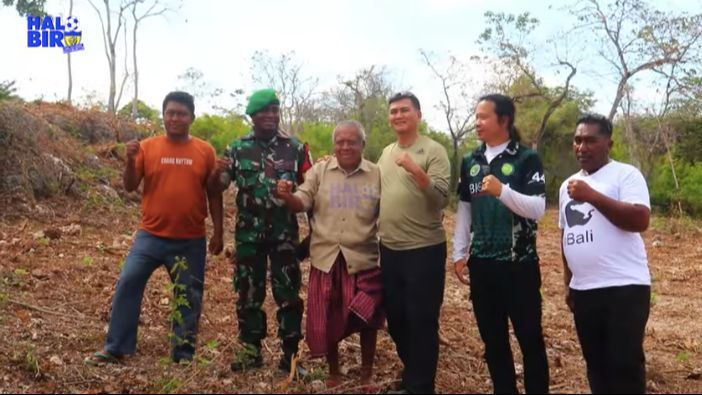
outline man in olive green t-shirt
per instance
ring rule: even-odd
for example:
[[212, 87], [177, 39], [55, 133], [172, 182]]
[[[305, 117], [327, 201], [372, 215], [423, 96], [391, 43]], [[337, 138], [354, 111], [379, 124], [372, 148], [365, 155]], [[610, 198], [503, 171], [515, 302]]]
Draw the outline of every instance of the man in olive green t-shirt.
[[439, 352], [439, 316], [444, 294], [446, 250], [446, 236], [442, 225], [443, 209], [447, 206], [450, 174], [450, 163], [445, 148], [428, 137], [419, 135], [418, 128], [421, 118], [420, 102], [415, 95], [409, 92], [401, 92], [389, 99], [389, 121], [397, 136], [397, 141], [384, 149], [378, 163], [381, 173], [381, 189], [379, 227], [383, 295], [387, 315], [388, 329], [404, 367], [401, 392], [412, 393], [433, 393]]

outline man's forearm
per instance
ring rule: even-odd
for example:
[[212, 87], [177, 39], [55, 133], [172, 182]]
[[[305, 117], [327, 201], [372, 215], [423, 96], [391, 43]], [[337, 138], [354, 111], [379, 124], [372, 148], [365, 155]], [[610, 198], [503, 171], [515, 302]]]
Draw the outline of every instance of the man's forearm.
[[285, 204], [291, 212], [296, 213], [307, 211], [304, 206], [302, 200], [298, 197], [291, 194], [283, 197], [279, 197]]
[[605, 195], [597, 192], [589, 203], [591, 204], [607, 218], [613, 224], [623, 230], [633, 232], [642, 232], [646, 230], [649, 224], [650, 212], [647, 207], [640, 205], [636, 205], [619, 201], [612, 199]]
[[123, 183], [124, 187], [127, 192], [131, 192], [135, 191], [138, 187], [141, 181], [138, 173], [136, 167], [134, 159], [127, 159], [127, 163], [123, 175]]
[[221, 193], [227, 189], [228, 185], [222, 182], [222, 178], [225, 173], [219, 173], [214, 171], [208, 176], [207, 183], [207, 187], [209, 191], [219, 192]]
[[223, 211], [223, 197], [221, 192], [212, 192], [208, 191], [208, 199], [211, 217], [213, 223], [214, 233], [216, 235], [223, 235]]
[[425, 189], [431, 185], [431, 179], [427, 173], [418, 166], [415, 167], [410, 173], [420, 189]]

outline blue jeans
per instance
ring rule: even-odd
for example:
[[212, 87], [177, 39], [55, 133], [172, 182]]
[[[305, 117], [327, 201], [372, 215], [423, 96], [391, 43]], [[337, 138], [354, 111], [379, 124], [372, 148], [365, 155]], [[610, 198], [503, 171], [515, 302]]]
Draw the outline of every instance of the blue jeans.
[[[143, 295], [147, 282], [154, 271], [162, 265], [166, 267], [172, 282], [178, 281], [174, 292], [184, 296], [188, 303], [177, 308], [183, 320], [173, 320], [171, 328], [172, 360], [177, 361], [182, 359], [191, 360], [195, 350], [196, 335], [202, 304], [206, 255], [206, 238], [188, 239], [168, 239], [155, 236], [143, 230], [139, 230], [119, 278], [113, 300], [111, 317], [104, 350], [114, 355], [134, 354], [136, 348], [138, 323]], [[186, 267], [172, 273], [178, 258], [184, 258]]]

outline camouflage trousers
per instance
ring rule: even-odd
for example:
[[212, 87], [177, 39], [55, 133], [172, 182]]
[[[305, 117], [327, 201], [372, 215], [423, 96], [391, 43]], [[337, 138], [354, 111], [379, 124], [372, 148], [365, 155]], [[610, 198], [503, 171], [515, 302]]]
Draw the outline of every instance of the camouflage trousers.
[[278, 336], [281, 340], [284, 353], [289, 355], [297, 352], [299, 342], [302, 337], [301, 324], [304, 306], [299, 294], [301, 282], [301, 275], [299, 262], [296, 256], [296, 247], [293, 243], [283, 242], [281, 243], [237, 243], [236, 258], [236, 266], [234, 276], [234, 287], [239, 296], [236, 305], [239, 330], [239, 339], [244, 343], [255, 347], [260, 350], [261, 342], [267, 335], [267, 317], [262, 308], [265, 299], [268, 262], [270, 257], [270, 265], [272, 293], [277, 305]]

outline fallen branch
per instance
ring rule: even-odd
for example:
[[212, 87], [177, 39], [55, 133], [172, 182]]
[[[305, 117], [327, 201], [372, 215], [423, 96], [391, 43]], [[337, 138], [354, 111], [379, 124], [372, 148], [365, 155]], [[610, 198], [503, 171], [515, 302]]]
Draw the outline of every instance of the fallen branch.
[[352, 387], [345, 386], [343, 385], [332, 389], [336, 392], [355, 393], [368, 387], [375, 387], [383, 389], [392, 384], [400, 382], [401, 381], [397, 379], [393, 379], [378, 383], [367, 384], [363, 385], [359, 385]]
[[41, 312], [47, 314], [56, 316], [61, 317], [67, 320], [83, 323], [91, 323], [91, 326], [98, 326], [87, 320], [86, 316], [74, 309], [73, 310], [81, 316], [77, 316], [73, 313], [68, 313], [56, 311], [49, 310], [43, 307], [33, 305], [23, 302], [8, 298], [5, 300], [9, 303], [29, 309]]
[[12, 299], [8, 298], [7, 302], [23, 307], [41, 312], [48, 314], [65, 317], [72, 317], [67, 314], [55, 311], [49, 310], [45, 308], [29, 304]]

